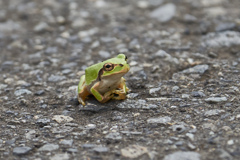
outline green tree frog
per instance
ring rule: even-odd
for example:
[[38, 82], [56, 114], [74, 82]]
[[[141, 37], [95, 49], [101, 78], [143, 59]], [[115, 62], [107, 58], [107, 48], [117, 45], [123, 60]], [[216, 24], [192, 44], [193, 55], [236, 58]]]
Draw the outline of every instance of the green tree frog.
[[87, 99], [88, 95], [93, 95], [99, 102], [104, 103], [111, 99], [115, 99], [120, 100], [125, 99], [128, 89], [125, 83], [125, 79], [122, 76], [126, 74], [129, 70], [130, 68], [127, 62], [127, 58], [124, 54], [120, 54], [115, 57], [99, 63], [93, 65], [85, 69], [85, 75], [82, 75], [79, 82], [78, 89], [78, 101], [83, 105], [85, 105], [85, 100]]

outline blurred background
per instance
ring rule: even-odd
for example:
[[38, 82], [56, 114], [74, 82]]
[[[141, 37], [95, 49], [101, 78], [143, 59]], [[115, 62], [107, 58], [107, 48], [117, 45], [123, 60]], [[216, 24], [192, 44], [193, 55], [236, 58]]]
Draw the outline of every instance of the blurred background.
[[[125, 159], [130, 158], [175, 160], [180, 158], [193, 160], [206, 159], [214, 160], [218, 159], [225, 160], [239, 159], [240, 152], [239, 143], [239, 121], [240, 117], [239, 102], [240, 30], [240, 0], [235, 0], [0, 0], [0, 159], [33, 159], [37, 160], [46, 159], [58, 160], [73, 159]], [[131, 69], [125, 76], [127, 85], [130, 89], [127, 99], [122, 101], [111, 101], [102, 105], [90, 98], [88, 107], [84, 108], [78, 104], [76, 97], [76, 90], [80, 77], [88, 66], [115, 56], [121, 52], [127, 55]]]
[[[137, 70], [141, 67], [151, 67], [153, 73], [157, 70], [164, 73], [163, 79], [170, 78], [177, 68], [181, 70], [185, 68], [193, 63], [194, 53], [220, 58], [234, 58], [232, 54], [237, 55], [239, 42], [239, 28], [240, 18], [239, 1], [235, 0], [156, 0], [121, 0], [117, 1], [103, 0], [45, 0], [41, 1], [33, 0], [12, 0], [6, 1], [2, 0], [0, 3], [0, 46], [1, 52], [0, 57], [2, 63], [9, 60], [28, 64], [30, 66], [41, 66], [46, 67], [51, 70], [64, 64], [72, 65], [73, 69], [83, 70], [88, 66], [102, 60], [112, 57], [118, 53], [123, 52], [130, 57], [131, 64]], [[228, 37], [224, 31], [235, 31], [229, 32], [231, 39], [227, 39]], [[211, 31], [220, 35], [210, 35]], [[145, 65], [137, 65], [136, 62], [141, 64], [145, 63]], [[236, 48], [231, 48], [233, 44]], [[167, 53], [157, 51], [162, 50]], [[133, 67], [132, 72], [136, 72]], [[225, 42], [226, 39], [231, 42]]]

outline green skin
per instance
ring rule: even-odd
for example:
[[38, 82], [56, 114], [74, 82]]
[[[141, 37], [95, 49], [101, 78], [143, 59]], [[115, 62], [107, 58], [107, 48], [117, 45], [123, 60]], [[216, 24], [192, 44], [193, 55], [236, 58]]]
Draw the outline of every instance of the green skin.
[[118, 56], [107, 60], [97, 64], [95, 64], [89, 67], [85, 70], [85, 75], [83, 75], [80, 79], [80, 81], [78, 87], [78, 101], [83, 105], [85, 105], [85, 99], [86, 101], [88, 95], [92, 94], [98, 101], [102, 103], [106, 102], [111, 99], [118, 99], [116, 100], [124, 99], [126, 98], [126, 94], [128, 90], [127, 86], [126, 88], [125, 80], [122, 76], [128, 72], [130, 68], [128, 64], [127, 63], [127, 59], [125, 55], [123, 54], [119, 54]]

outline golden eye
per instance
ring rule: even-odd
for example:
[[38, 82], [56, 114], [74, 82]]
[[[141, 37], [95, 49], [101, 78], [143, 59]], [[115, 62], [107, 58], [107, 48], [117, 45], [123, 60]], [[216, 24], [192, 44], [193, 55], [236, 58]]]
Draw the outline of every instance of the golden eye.
[[125, 60], [126, 62], [128, 58], [126, 57], [128, 56], [125, 56]]
[[105, 71], [109, 71], [113, 70], [114, 66], [112, 63], [105, 63], [103, 67], [103, 68]]

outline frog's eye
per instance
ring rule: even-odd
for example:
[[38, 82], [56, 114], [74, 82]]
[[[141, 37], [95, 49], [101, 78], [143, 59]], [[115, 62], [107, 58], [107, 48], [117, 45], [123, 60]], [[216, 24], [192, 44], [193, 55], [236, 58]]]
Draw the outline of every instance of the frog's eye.
[[103, 68], [105, 71], [109, 71], [113, 70], [114, 66], [112, 63], [105, 63], [103, 67]]
[[126, 57], [128, 56], [125, 56], [125, 60], [126, 62], [128, 58]]

